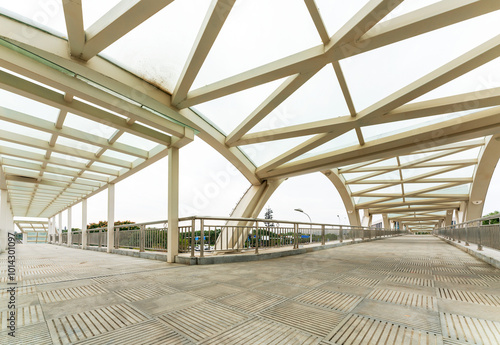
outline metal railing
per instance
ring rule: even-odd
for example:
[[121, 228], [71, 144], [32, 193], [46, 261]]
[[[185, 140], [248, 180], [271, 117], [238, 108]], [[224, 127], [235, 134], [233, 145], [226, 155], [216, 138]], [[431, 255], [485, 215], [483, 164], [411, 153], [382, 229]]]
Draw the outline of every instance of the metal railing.
[[462, 223], [449, 226], [443, 228], [435, 229], [433, 232], [434, 235], [446, 238], [459, 243], [464, 242], [465, 246], [469, 246], [471, 243], [476, 244], [478, 250], [483, 250], [483, 246], [495, 249], [500, 250], [500, 215], [491, 216], [469, 221]]
[[[392, 229], [377, 229], [344, 225], [316, 223], [306, 223], [290, 221], [247, 218], [204, 217], [193, 216], [179, 219], [178, 237], [180, 253], [190, 253], [191, 257], [198, 256], [203, 257], [206, 253], [229, 252], [239, 253], [251, 251], [257, 253], [262, 250], [285, 247], [298, 248], [309, 245], [318, 244], [324, 245], [336, 241], [340, 242], [360, 239], [372, 239], [400, 235], [403, 231]], [[115, 225], [114, 230], [114, 249], [123, 248], [141, 251], [168, 251], [168, 220], [151, 222]], [[107, 227], [87, 229], [87, 246], [107, 247]], [[72, 233], [72, 243], [81, 245], [82, 233], [80, 231]], [[67, 233], [62, 233], [63, 241], [67, 241]], [[51, 239], [57, 241], [57, 235], [52, 235]]]

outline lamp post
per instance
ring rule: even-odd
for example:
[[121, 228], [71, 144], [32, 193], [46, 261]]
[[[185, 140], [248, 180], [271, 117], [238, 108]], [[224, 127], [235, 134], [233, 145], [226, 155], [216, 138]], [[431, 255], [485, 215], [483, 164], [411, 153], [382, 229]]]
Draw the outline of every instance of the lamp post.
[[[306, 215], [309, 219], [310, 223], [312, 223], [310, 216], [300, 208], [293, 209], [296, 210], [294, 211], [300, 212]], [[312, 224], [310, 224], [310, 243], [312, 243]]]

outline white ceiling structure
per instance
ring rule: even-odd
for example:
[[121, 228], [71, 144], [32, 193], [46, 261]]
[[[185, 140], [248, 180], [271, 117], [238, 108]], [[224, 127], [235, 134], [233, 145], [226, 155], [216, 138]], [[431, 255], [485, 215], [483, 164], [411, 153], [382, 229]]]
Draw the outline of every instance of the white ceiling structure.
[[253, 184], [320, 171], [336, 171], [355, 209], [371, 214], [382, 214], [415, 230], [433, 228], [452, 212], [470, 204], [478, 171], [491, 174], [499, 156], [487, 154], [495, 164], [480, 169], [488, 145], [500, 132], [500, 1], [496, 0], [358, 0], [350, 2], [319, 0], [114, 0], [101, 5], [77, 1], [54, 1], [49, 7], [1, 2], [0, 31], [0, 182], [7, 186], [14, 216], [49, 217], [164, 157], [170, 145], [181, 147], [198, 135], [231, 162]]

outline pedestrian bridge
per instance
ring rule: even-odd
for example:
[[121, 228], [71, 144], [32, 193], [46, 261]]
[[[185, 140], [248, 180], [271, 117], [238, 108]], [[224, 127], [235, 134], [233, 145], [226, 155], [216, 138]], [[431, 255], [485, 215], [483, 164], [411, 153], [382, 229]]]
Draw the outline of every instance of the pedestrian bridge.
[[[16, 245], [17, 319], [16, 339], [8, 336], [6, 303], [2, 303], [0, 341], [4, 344], [298, 344], [500, 344], [500, 271], [436, 237], [405, 235], [276, 259], [220, 265], [190, 266], [46, 244], [20, 244]], [[2, 275], [1, 300], [7, 302], [6, 280]], [[8, 256], [4, 252], [0, 257], [1, 271], [6, 272]]]

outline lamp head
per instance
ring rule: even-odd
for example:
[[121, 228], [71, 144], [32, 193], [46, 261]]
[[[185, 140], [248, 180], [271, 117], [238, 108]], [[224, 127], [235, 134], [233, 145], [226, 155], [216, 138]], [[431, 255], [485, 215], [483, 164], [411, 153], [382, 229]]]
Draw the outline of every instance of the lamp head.
[[297, 208], [293, 210], [296, 210], [294, 211], [303, 212], [301, 213], [305, 212], [300, 208]]

